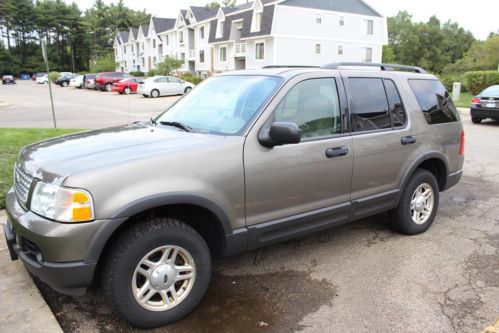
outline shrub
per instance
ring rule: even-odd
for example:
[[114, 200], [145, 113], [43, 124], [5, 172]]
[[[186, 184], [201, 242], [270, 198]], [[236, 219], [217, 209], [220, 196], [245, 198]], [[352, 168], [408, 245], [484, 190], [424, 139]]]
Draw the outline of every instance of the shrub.
[[134, 72], [130, 72], [130, 75], [134, 77], [144, 77], [145, 75], [145, 73], [141, 71], [132, 71]]
[[171, 75], [172, 72], [177, 70], [183, 66], [184, 62], [185, 61], [174, 58], [167, 56], [166, 56], [164, 60], [162, 62], [158, 63], [155, 73], [161, 75]]
[[499, 71], [474, 71], [465, 73], [465, 78], [466, 84], [468, 91], [474, 95], [476, 95], [486, 88], [490, 86], [499, 84]]
[[467, 91], [466, 82], [464, 75], [465, 74], [449, 73], [444, 73], [438, 76], [440, 80], [447, 90], [447, 91], [452, 92], [454, 82], [460, 82], [462, 87], [460, 91], [465, 92]]
[[155, 70], [153, 69], [151, 69], [148, 73], [147, 71], [147, 76], [149, 76], [149, 77], [157, 75]]
[[51, 82], [55, 82], [60, 76], [60, 74], [61, 73], [57, 72], [54, 71], [49, 73], [49, 79]]
[[203, 79], [197, 76], [196, 76], [189, 72], [185, 72], [187, 73], [183, 73], [180, 77], [182, 80], [190, 82], [196, 85], [202, 82], [203, 80]]

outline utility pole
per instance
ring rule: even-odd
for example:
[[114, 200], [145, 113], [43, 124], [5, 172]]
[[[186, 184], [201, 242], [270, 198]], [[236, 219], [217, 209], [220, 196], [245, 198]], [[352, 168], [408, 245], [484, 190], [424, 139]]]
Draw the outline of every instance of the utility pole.
[[48, 78], [48, 82], [49, 90], [51, 105], [52, 115], [54, 128], [57, 128], [55, 113], [54, 108], [53, 98], [51, 86], [51, 82], [49, 74], [50, 74], [48, 61], [46, 47], [46, 41], [42, 39], [42, 53], [43, 57], [46, 67]]

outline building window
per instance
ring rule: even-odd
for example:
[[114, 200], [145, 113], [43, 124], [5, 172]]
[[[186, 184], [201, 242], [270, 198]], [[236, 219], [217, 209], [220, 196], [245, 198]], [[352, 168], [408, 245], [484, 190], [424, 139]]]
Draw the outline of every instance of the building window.
[[366, 34], [369, 35], [373, 35], [373, 20], [365, 20], [366, 24]]
[[339, 19], [339, 24], [340, 26], [344, 26], [345, 25], [345, 21], [344, 16], [340, 16]]
[[124, 61], [125, 68], [129, 68], [127, 66], [127, 61]]
[[318, 24], [322, 24], [322, 16], [321, 14], [317, 14], [316, 19], [316, 23]]
[[204, 50], [200, 50], [199, 55], [199, 61], [200, 63], [204, 63], [205, 61], [205, 52]]
[[184, 43], [184, 36], [183, 31], [180, 31], [179, 34], [179, 43], [182, 44]]
[[224, 33], [224, 23], [223, 21], [219, 21], [218, 24], [217, 34], [217, 38], [222, 38]]
[[153, 48], [156, 48], [156, 41], [157, 40], [153, 39]]
[[156, 61], [157, 61], [156, 57], [153, 57], [153, 61], [151, 62], [153, 62], [153, 66], [156, 66]]
[[185, 54], [183, 51], [180, 55], [181, 60], [184, 61], [185, 61]]
[[165, 45], [169, 45], [169, 35], [166, 35], [165, 38]]
[[363, 62], [368, 62], [368, 63], [372, 62], [372, 48], [363, 48]]
[[145, 47], [145, 43], [143, 41], [142, 45], [142, 49], [143, 51]]
[[316, 55], [320, 55], [321, 53], [321, 45], [322, 44], [319, 43], [315, 44], [315, 53]]
[[135, 46], [131, 45], [131, 50], [132, 54], [134, 51], [134, 47]]
[[262, 42], [258, 42], [260, 43], [255, 43], [255, 59], [258, 60], [264, 60], [265, 58], [265, 44]]
[[259, 31], [261, 30], [262, 18], [263, 13], [259, 12], [261, 13], [256, 13], [254, 17], [255, 21], [254, 23], [254, 27], [253, 31]]
[[220, 53], [220, 62], [226, 62], [227, 60], [227, 47], [221, 47], [219, 51]]
[[201, 29], [199, 31], [200, 39], [203, 40], [204, 40], [205, 36], [205, 27], [203, 26], [199, 28]]
[[341, 55], [339, 56], [343, 55], [344, 51], [343, 45], [339, 45], [338, 48], [338, 55]]
[[145, 59], [146, 58], [142, 57], [142, 66], [145, 66]]

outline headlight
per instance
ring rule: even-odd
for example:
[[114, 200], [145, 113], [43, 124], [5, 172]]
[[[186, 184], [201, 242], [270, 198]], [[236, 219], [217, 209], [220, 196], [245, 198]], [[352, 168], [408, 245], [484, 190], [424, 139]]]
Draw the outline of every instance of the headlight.
[[41, 182], [37, 182], [32, 195], [30, 208], [33, 212], [45, 217], [61, 222], [87, 222], [94, 219], [94, 212], [92, 198], [89, 192], [81, 189], [66, 188]]

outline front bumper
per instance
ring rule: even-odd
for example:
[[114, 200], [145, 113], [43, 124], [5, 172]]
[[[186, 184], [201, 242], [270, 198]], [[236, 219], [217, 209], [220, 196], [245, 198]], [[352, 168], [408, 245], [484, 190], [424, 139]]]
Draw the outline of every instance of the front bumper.
[[85, 293], [87, 287], [92, 284], [96, 267], [105, 244], [113, 232], [126, 219], [98, 220], [89, 223], [75, 224], [64, 224], [51, 221], [23, 209], [18, 203], [12, 190], [7, 193], [6, 201], [7, 223], [4, 227], [4, 234], [13, 260], [20, 259], [28, 271], [59, 292], [71, 295], [80, 295]]
[[499, 109], [489, 108], [476, 107], [472, 107], [470, 110], [471, 117], [474, 118], [478, 118], [482, 119], [489, 118], [496, 120], [499, 120]]

